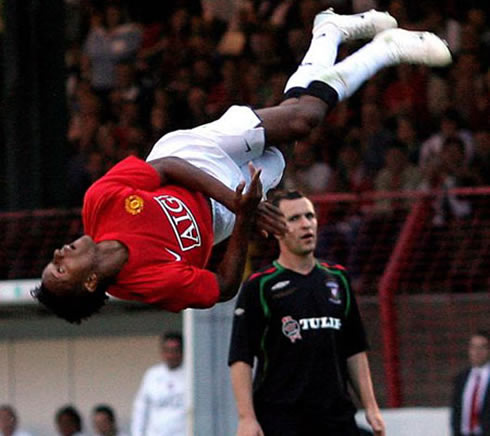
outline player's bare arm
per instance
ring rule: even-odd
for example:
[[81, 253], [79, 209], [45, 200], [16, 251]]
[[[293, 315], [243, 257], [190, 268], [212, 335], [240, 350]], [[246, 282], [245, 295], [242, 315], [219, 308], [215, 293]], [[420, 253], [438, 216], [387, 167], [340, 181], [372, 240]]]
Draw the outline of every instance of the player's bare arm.
[[250, 168], [252, 179], [248, 190], [244, 195], [245, 182], [240, 183], [235, 192], [234, 203], [234, 207], [236, 215], [236, 219], [233, 231], [229, 241], [228, 246], [222, 261], [219, 265], [217, 275], [220, 291], [220, 301], [227, 301], [234, 297], [238, 291], [241, 281], [247, 256], [249, 239], [252, 228], [252, 224], [249, 217], [252, 212], [256, 210], [262, 198], [262, 185], [260, 179], [261, 170], [256, 170], [251, 163]]
[[[174, 157], [166, 157], [148, 162], [152, 166], [156, 169], [160, 176], [162, 186], [166, 184], [174, 183], [199, 192], [218, 201], [234, 213], [237, 213], [236, 193], [230, 189], [217, 179], [193, 165], [180, 158]], [[286, 227], [285, 221], [282, 213], [273, 205], [264, 201], [255, 208], [256, 212], [256, 223], [258, 228], [266, 232], [281, 235], [285, 233]], [[250, 218], [252, 210], [248, 210], [248, 217]]]

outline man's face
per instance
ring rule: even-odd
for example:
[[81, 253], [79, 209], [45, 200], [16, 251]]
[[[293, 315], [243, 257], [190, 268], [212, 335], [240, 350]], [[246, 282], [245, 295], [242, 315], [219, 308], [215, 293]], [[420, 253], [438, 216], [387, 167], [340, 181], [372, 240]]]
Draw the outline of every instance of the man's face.
[[285, 217], [287, 226], [287, 231], [285, 235], [279, 238], [279, 242], [281, 247], [281, 251], [286, 250], [293, 254], [301, 256], [308, 255], [314, 252], [316, 247], [317, 233], [317, 220], [313, 205], [307, 198], [301, 198], [290, 200], [281, 200], [279, 204], [279, 208]]
[[171, 339], [167, 339], [162, 345], [162, 358], [167, 364], [170, 369], [174, 369], [179, 367], [182, 363], [183, 355], [181, 346], [178, 340]]
[[16, 427], [16, 421], [15, 417], [11, 414], [9, 410], [2, 409], [1, 411], [0, 409], [0, 433], [6, 436], [8, 436], [12, 435]]
[[57, 295], [62, 295], [74, 284], [84, 282], [87, 278], [92, 269], [95, 260], [96, 246], [95, 242], [89, 236], [85, 235], [70, 244], [65, 245], [60, 249], [54, 251], [52, 260], [45, 268], [42, 274], [42, 282], [50, 291]]
[[468, 353], [471, 366], [478, 367], [483, 366], [489, 359], [489, 342], [487, 338], [479, 335], [475, 335], [471, 337], [469, 344]]
[[99, 433], [102, 435], [110, 434], [114, 429], [113, 423], [107, 413], [102, 412], [98, 412], [93, 415], [93, 426], [97, 433]]
[[79, 431], [78, 425], [74, 420], [69, 414], [63, 414], [57, 418], [57, 427], [58, 431], [61, 436], [72, 436]]

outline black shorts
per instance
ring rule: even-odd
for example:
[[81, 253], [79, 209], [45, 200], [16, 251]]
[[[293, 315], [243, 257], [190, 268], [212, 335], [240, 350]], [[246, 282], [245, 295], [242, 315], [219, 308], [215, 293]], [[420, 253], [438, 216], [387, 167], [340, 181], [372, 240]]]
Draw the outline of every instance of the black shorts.
[[265, 407], [256, 407], [256, 412], [258, 420], [264, 432], [265, 436], [360, 436], [359, 430], [353, 416], [342, 421], [332, 420], [323, 413], [320, 413], [306, 409], [290, 408]]

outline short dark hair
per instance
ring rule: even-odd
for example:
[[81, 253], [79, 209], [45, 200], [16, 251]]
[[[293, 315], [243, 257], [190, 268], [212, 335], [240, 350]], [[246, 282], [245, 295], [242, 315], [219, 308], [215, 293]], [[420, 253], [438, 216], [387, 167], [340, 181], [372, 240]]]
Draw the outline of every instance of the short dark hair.
[[93, 410], [93, 414], [102, 413], [106, 415], [110, 421], [110, 422], [114, 424], [115, 422], [115, 414], [113, 408], [105, 404], [101, 404], [96, 406], [95, 406]]
[[77, 432], [82, 430], [82, 420], [80, 415], [76, 409], [73, 406], [69, 405], [61, 408], [56, 412], [56, 417], [55, 415], [56, 422], [59, 422], [60, 418], [65, 415], [70, 417], [74, 423], [77, 428]]
[[171, 331], [164, 333], [161, 337], [161, 342], [162, 344], [169, 340], [173, 340], [177, 341], [180, 345], [180, 348], [183, 349], [183, 338], [181, 333], [177, 331]]
[[268, 201], [270, 201], [273, 205], [278, 206], [282, 200], [291, 200], [303, 198], [307, 198], [301, 191], [297, 190], [276, 190], [269, 196]]
[[[49, 310], [59, 317], [73, 324], [80, 324], [83, 320], [88, 318], [93, 314], [99, 311], [108, 298], [106, 291], [114, 280], [100, 282], [94, 292], [85, 292], [83, 293], [77, 292], [72, 295], [60, 296], [53, 293], [43, 284], [42, 284], [31, 291], [31, 296], [36, 299], [41, 303]], [[78, 288], [73, 290], [79, 291]]]

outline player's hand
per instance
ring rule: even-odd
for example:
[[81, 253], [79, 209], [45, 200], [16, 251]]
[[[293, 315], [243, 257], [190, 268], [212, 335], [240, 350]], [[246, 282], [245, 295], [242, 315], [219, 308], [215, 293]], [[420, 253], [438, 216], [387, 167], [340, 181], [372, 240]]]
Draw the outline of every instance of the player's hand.
[[285, 217], [278, 207], [269, 202], [264, 200], [258, 206], [256, 212], [256, 223], [257, 227], [263, 236], [267, 238], [269, 234], [280, 236], [285, 235], [287, 228]]
[[248, 418], [242, 418], [238, 420], [238, 424], [236, 436], [265, 436], [259, 424], [256, 419]]
[[378, 408], [373, 410], [366, 410], [365, 414], [368, 422], [372, 428], [373, 432], [375, 436], [385, 436], [386, 434], [385, 426], [384, 421], [380, 412]]
[[237, 217], [239, 216], [246, 217], [250, 217], [250, 221], [259, 204], [261, 201], [263, 194], [262, 184], [260, 180], [261, 169], [256, 169], [251, 162], [249, 163], [249, 167], [251, 178], [251, 182], [246, 193], [243, 192], [245, 188], [245, 182], [241, 182], [237, 187], [235, 191], [235, 208]]

